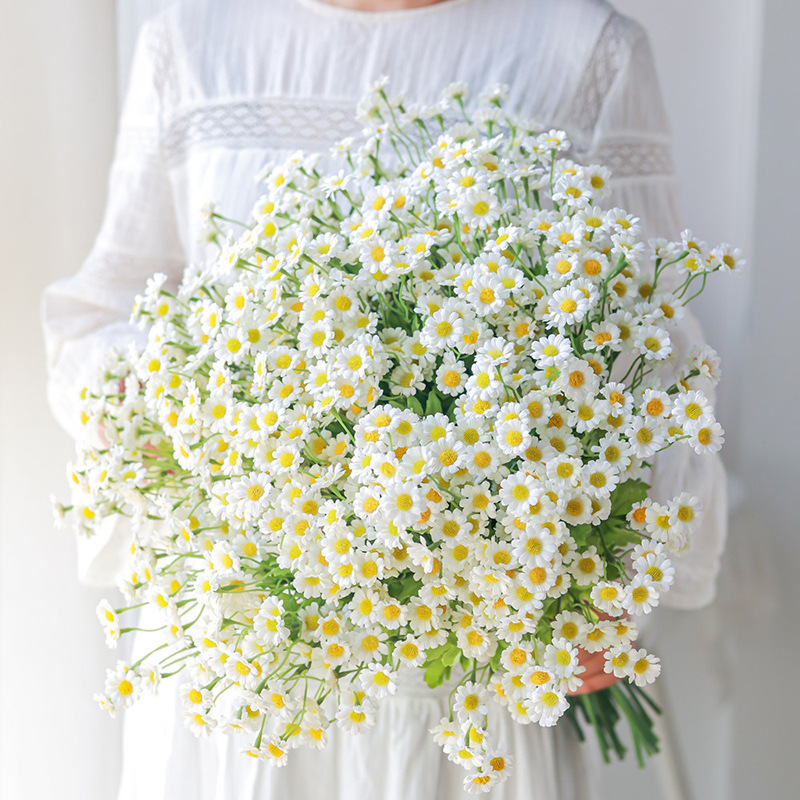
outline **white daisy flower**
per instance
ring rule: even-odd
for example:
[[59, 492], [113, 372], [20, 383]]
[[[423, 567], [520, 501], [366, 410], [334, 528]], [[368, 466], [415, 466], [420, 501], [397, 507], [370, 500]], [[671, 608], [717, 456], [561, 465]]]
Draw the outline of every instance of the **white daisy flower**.
[[548, 686], [535, 688], [530, 700], [531, 714], [534, 720], [544, 727], [550, 727], [556, 724], [568, 707], [568, 702], [564, 694], [556, 688]]
[[620, 679], [631, 678], [633, 674], [633, 666], [634, 662], [631, 656], [632, 651], [629, 645], [618, 645], [608, 649], [604, 653], [604, 672], [611, 674]]
[[724, 431], [720, 423], [716, 421], [701, 425], [691, 425], [688, 442], [695, 452], [699, 454], [715, 453], [720, 450], [725, 440], [724, 435]]
[[452, 703], [452, 707], [461, 723], [468, 723], [474, 726], [482, 727], [488, 708], [488, 695], [485, 686], [469, 681], [457, 688]]
[[589, 548], [577, 554], [570, 568], [571, 573], [574, 577], [578, 585], [585, 586], [591, 585], [595, 583], [603, 577], [605, 561], [598, 554], [596, 546], [590, 546]]
[[653, 581], [648, 579], [640, 575], [636, 575], [626, 588], [626, 596], [623, 604], [626, 611], [635, 616], [648, 613], [658, 604], [659, 598], [659, 591]]
[[582, 321], [591, 306], [589, 300], [581, 290], [569, 285], [556, 290], [552, 295], [546, 307], [544, 314], [545, 319], [561, 331], [568, 326]]
[[395, 694], [397, 690], [397, 674], [391, 670], [388, 666], [378, 663], [374, 663], [369, 665], [359, 676], [359, 680], [363, 688], [367, 695], [377, 700]]
[[639, 650], [633, 649], [629, 653], [632, 664], [632, 677], [637, 686], [644, 686], [650, 684], [657, 678], [661, 671], [660, 659], [642, 649]]

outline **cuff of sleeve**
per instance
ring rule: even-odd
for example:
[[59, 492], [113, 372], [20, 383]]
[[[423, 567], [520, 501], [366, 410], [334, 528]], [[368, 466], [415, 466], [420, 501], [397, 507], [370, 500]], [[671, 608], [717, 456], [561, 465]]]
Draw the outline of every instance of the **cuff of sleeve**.
[[80, 388], [94, 384], [99, 364], [113, 347], [125, 351], [132, 343], [143, 348], [146, 342], [146, 334], [127, 322], [120, 322], [108, 326], [90, 335], [66, 343], [61, 346], [57, 362], [51, 370], [47, 388], [48, 399], [53, 415], [62, 427], [76, 440], [86, 439], [86, 431], [80, 417], [81, 409]]

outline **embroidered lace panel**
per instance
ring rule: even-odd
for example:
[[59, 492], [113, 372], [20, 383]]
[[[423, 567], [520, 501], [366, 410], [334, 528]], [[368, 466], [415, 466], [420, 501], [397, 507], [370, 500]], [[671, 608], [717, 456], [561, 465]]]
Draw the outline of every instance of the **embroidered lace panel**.
[[644, 139], [634, 135], [629, 138], [623, 137], [602, 140], [588, 155], [588, 160], [609, 167], [615, 179], [663, 176], [673, 176], [674, 169], [669, 142], [665, 140]]
[[613, 13], [601, 31], [596, 45], [588, 61], [571, 103], [567, 117], [570, 135], [578, 150], [588, 147], [600, 115], [607, 94], [624, 63], [625, 54], [627, 50], [626, 41], [630, 35], [630, 22], [619, 13]]
[[327, 151], [334, 142], [360, 133], [361, 127], [355, 120], [355, 105], [347, 101], [322, 101], [306, 98], [277, 97], [258, 100], [235, 101], [194, 108], [176, 117], [166, 128], [162, 145], [162, 152], [168, 164], [173, 165], [183, 160], [191, 150], [219, 145], [235, 149], [250, 147], [261, 147], [271, 149], [302, 149]]

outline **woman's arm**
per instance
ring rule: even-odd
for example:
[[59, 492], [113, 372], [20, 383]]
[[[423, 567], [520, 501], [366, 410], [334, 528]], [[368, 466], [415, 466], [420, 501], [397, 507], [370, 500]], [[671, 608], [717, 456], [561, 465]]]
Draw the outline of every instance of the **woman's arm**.
[[[89, 256], [76, 274], [50, 285], [45, 291], [42, 310], [48, 361], [48, 397], [54, 416], [77, 441], [99, 444], [97, 432], [86, 430], [80, 418], [80, 390], [90, 384], [104, 356], [114, 347], [123, 348], [142, 339], [144, 335], [128, 321], [135, 296], [144, 289], [147, 279], [156, 272], [166, 273], [174, 285], [180, 281], [184, 266], [184, 252], [178, 236], [172, 190], [162, 151], [164, 107], [162, 86], [166, 65], [165, 30], [157, 20], [144, 25], [136, 49], [109, 180], [107, 205], [102, 226]], [[94, 585], [110, 584], [121, 565], [127, 534], [122, 518], [108, 518], [101, 531], [90, 539], [79, 540], [79, 571], [83, 580]]]
[[[649, 42], [641, 26], [618, 15], [613, 29], [622, 39], [617, 50], [617, 69], [597, 115], [587, 159], [609, 165], [614, 173], [611, 203], [640, 216], [645, 237], [679, 238], [681, 230], [679, 195], [671, 155], [671, 139]], [[710, 603], [714, 599], [716, 579], [727, 530], [726, 475], [719, 455], [697, 455], [686, 445], [676, 445], [658, 455], [653, 471], [651, 497], [657, 501], [665, 501], [685, 491], [700, 498], [704, 509], [704, 519], [685, 553], [674, 558], [676, 569], [675, 583], [662, 599], [663, 606], [679, 608], [696, 608]], [[679, 326], [670, 332], [678, 364], [696, 347], [705, 344], [702, 328], [691, 313], [687, 313]], [[705, 392], [713, 402], [715, 392], [709, 387]]]
[[125, 347], [143, 335], [128, 321], [135, 296], [144, 289], [148, 276], [164, 271], [175, 285], [180, 280], [185, 260], [176, 225], [172, 191], [161, 149], [162, 120], [164, 113], [161, 86], [163, 78], [163, 30], [156, 21], [144, 25], [135, 52], [128, 90], [121, 117], [114, 159], [110, 172], [107, 203], [103, 222], [90, 254], [76, 275], [55, 282], [45, 290], [42, 313], [48, 360], [48, 394], [53, 413], [61, 424], [77, 439], [83, 435], [78, 413], [78, 392], [91, 378], [102, 356], [113, 346]]

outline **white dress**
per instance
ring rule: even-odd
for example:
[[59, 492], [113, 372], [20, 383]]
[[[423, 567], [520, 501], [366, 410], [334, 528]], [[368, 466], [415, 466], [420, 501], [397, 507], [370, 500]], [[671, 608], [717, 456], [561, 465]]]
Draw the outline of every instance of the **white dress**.
[[[43, 307], [50, 368], [49, 396], [55, 416], [76, 438], [82, 435], [76, 395], [107, 348], [142, 336], [127, 321], [133, 299], [154, 271], [165, 272], [176, 285], [187, 263], [203, 257], [198, 238], [201, 205], [211, 200], [229, 216], [245, 220], [259, 192], [252, 177], [270, 160], [300, 149], [326, 151], [334, 141], [359, 130], [353, 119], [355, 104], [367, 85], [385, 73], [393, 89], [421, 102], [433, 101], [447, 84], [457, 80], [468, 83], [474, 95], [499, 82], [510, 86], [510, 108], [568, 131], [578, 157], [608, 164], [615, 174], [613, 201], [642, 217], [646, 235], [677, 236], [679, 219], [668, 132], [648, 42], [641, 28], [602, 0], [447, 0], [420, 9], [380, 13], [343, 10], [314, 0], [188, 0], [146, 24], [138, 42], [110, 180], [107, 212], [94, 248], [78, 274], [49, 286]], [[382, 707], [376, 727], [360, 737], [334, 733], [325, 751], [293, 751], [288, 766], [277, 771], [239, 754], [238, 744], [220, 735], [198, 741], [184, 728], [174, 686], [164, 685], [161, 695], [127, 711], [121, 800], [362, 800], [445, 800], [462, 796], [462, 769], [449, 763], [427, 733], [441, 718], [447, 692], [434, 693], [411, 679]], [[663, 605], [690, 608], [710, 602], [726, 529], [724, 473], [718, 457], [695, 457], [688, 448], [672, 448], [656, 465], [652, 496], [664, 500], [686, 489], [702, 499], [707, 517]], [[594, 781], [568, 724], [552, 729], [518, 725], [504, 712], [491, 715], [490, 724], [515, 761], [512, 776], [492, 794], [498, 800], [582, 800], [594, 796]], [[94, 584], [110, 584], [123, 556], [125, 532], [111, 520], [101, 534], [83, 546], [83, 578]], [[689, 317], [676, 348], [685, 350], [703, 338], [698, 325]]]

